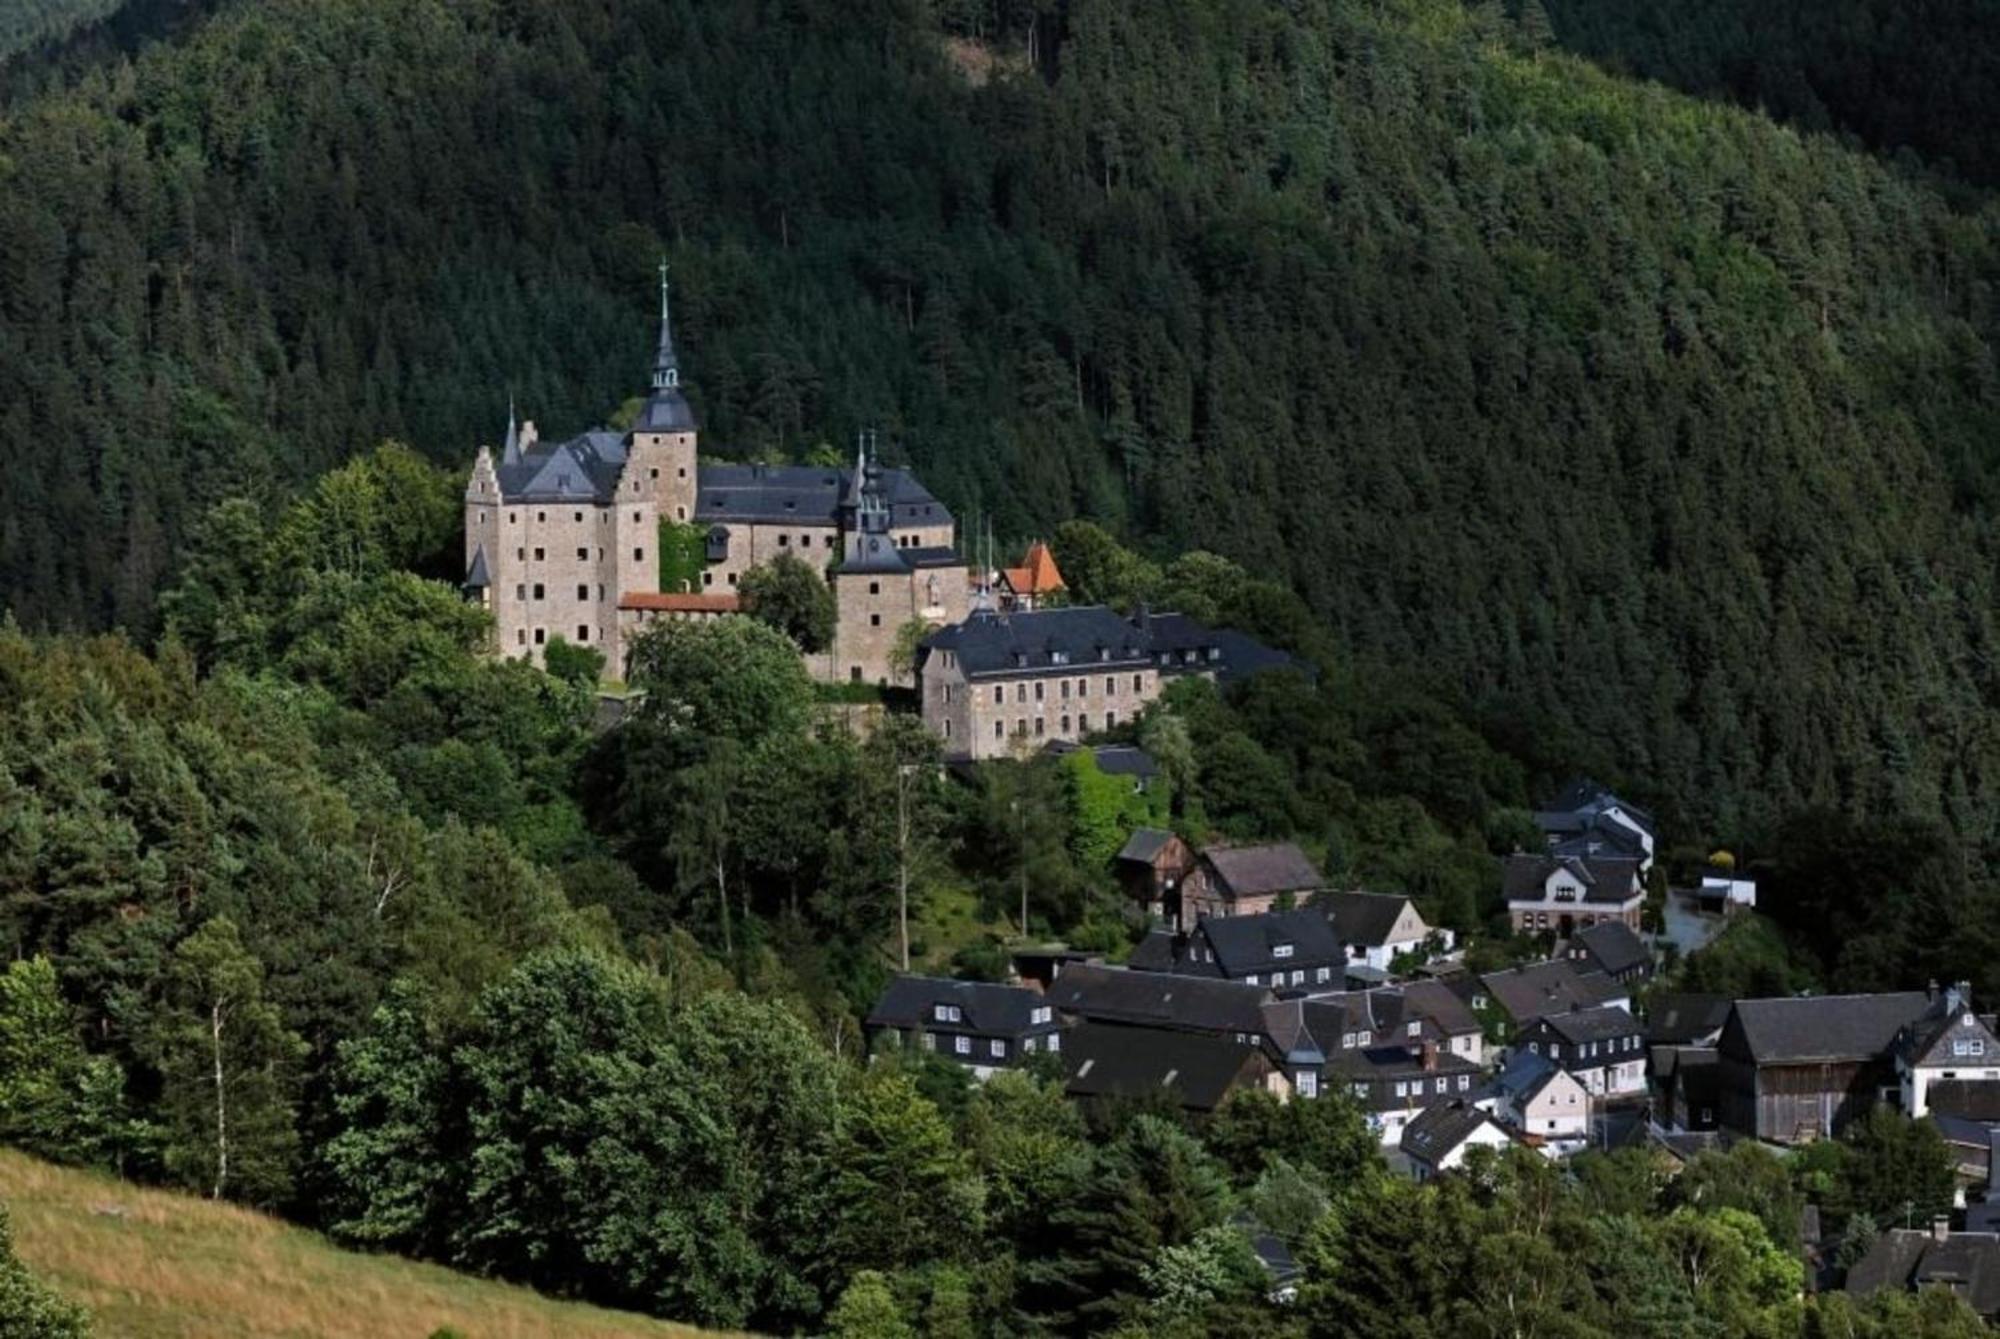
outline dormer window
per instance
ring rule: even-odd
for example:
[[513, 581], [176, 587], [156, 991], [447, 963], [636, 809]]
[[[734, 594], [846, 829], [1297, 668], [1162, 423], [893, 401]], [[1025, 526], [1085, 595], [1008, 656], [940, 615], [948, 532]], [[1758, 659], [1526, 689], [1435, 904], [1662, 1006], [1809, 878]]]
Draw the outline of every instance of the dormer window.
[[1111, 652], [1109, 647], [1099, 647], [1099, 659], [1103, 662], [1108, 662], [1111, 658]]
[[1421, 1031], [1421, 1021], [1412, 1021], [1407, 1026], [1407, 1035], [1411, 1037], [1416, 1037], [1420, 1035]]
[[1031, 1025], [1045, 1025], [1052, 1021], [1052, 1008], [1048, 1006], [1038, 1006], [1031, 1011]]
[[934, 1020], [942, 1022], [962, 1022], [962, 1013], [959, 1006], [940, 1003], [934, 1006]]
[[1283, 943], [1275, 946], [1273, 950], [1274, 958], [1283, 959], [1293, 956], [1295, 946], [1289, 943]]
[[1357, 1035], [1357, 1044], [1364, 1047], [1370, 1045], [1372, 1041], [1372, 1033], [1368, 1030], [1360, 1030]]

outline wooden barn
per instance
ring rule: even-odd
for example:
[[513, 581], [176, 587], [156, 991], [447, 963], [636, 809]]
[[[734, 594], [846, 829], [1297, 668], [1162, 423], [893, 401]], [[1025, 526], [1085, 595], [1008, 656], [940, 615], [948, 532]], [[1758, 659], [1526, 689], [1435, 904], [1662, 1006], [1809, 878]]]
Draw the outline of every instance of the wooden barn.
[[1886, 994], [1741, 1000], [1732, 1008], [1717, 1047], [1719, 1118], [1725, 1128], [1766, 1141], [1795, 1145], [1835, 1134], [1897, 1086], [1893, 1050], [1899, 1030], [1922, 1015], [1930, 1003], [1923, 991]]

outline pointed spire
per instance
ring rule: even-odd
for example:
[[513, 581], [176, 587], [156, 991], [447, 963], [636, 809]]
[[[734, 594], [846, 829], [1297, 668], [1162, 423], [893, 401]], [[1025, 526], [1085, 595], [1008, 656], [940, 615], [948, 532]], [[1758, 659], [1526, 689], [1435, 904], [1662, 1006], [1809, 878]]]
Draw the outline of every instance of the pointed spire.
[[668, 266], [663, 257], [658, 267], [660, 284], [660, 332], [651, 382], [654, 391], [672, 389], [678, 387], [678, 363], [671, 332], [669, 300]]
[[520, 462], [521, 454], [515, 410], [514, 399], [510, 391], [508, 423], [503, 450], [503, 464], [511, 464]]

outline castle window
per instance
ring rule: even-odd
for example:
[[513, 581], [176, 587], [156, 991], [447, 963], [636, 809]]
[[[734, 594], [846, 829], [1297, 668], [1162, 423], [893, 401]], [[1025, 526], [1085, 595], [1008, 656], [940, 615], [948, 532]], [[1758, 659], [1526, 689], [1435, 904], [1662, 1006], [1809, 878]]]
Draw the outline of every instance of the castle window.
[[546, 512], [537, 512], [537, 523], [546, 523]]
[[597, 589], [597, 597], [599, 601], [603, 601], [606, 597], [605, 592], [605, 587], [603, 583], [599, 583]]
[[789, 547], [789, 536], [781, 532], [778, 536], [778, 543], [779, 547], [784, 548]]
[[1045, 723], [1042, 718], [1038, 717], [1033, 721], [1034, 733], [1038, 738], [1044, 734]]
[[537, 547], [533, 551], [534, 560], [538, 562], [545, 560], [545, 549], [541, 547]]
[[1003, 737], [1004, 728], [1002, 721], [996, 720], [993, 726], [993, 732], [996, 739]]
[[579, 583], [576, 589], [577, 593], [576, 598], [580, 601], [588, 601], [590, 597], [588, 584], [584, 583]]
[[1106, 676], [1104, 692], [1107, 697], [1115, 696], [1117, 690], [1115, 678]]
[[1133, 677], [1133, 692], [1138, 693], [1143, 692], [1143, 676], [1136, 674]]
[[944, 703], [949, 704], [951, 703], [953, 695], [952, 685], [948, 684], [942, 685], [942, 699]]
[[576, 556], [579, 561], [588, 561], [589, 557], [589, 551], [588, 547], [579, 547], [576, 551]]
[[1087, 733], [1090, 728], [1088, 722], [1088, 717], [1087, 713], [1080, 713], [1078, 717], [1078, 729], [1079, 733]]
[[508, 514], [508, 520], [509, 524], [514, 524], [518, 522], [518, 514], [511, 511]]
[[524, 547], [517, 547], [517, 560], [525, 561], [526, 555], [526, 551]]
[[659, 476], [659, 472], [656, 467], [649, 470], [649, 478], [657, 480]]
[[732, 572], [728, 574], [728, 584], [734, 586], [738, 584], [738, 573]]
[[578, 625], [577, 632], [577, 639], [580, 643], [589, 641], [589, 627], [586, 625]]
[[517, 629], [517, 645], [525, 645], [527, 633], [525, 629]]
[[676, 520], [685, 522], [686, 518], [686, 511], [685, 507], [676, 507]]
[[943, 733], [945, 738], [949, 739], [952, 734], [952, 722], [947, 718], [943, 723], [944, 728]]
[[635, 547], [633, 551], [633, 561], [643, 563], [645, 554], [643, 547]]
[[1025, 682], [1017, 682], [1015, 686], [1015, 701], [1018, 703], [1025, 703], [1027, 699], [1027, 686]]
[[1060, 697], [1065, 700], [1069, 699], [1071, 695], [1071, 682], [1066, 679], [1061, 681], [1060, 686]]
[[710, 586], [713, 582], [714, 573], [705, 571], [702, 575], [702, 582], [704, 586]]
[[544, 599], [545, 595], [545, 586], [541, 583], [535, 583], [532, 588], [533, 599], [538, 601]]
[[995, 685], [993, 693], [995, 703], [999, 704], [1004, 702], [1004, 685]]
[[682, 479], [687, 478], [687, 472], [685, 467], [680, 467], [677, 472], [677, 476]]
[[870, 625], [874, 627], [881, 627], [881, 617], [880, 613], [870, 614]]
[[1078, 699], [1087, 698], [1088, 690], [1088, 680], [1080, 678], [1076, 682]]
[[1044, 700], [1044, 685], [1041, 681], [1037, 681], [1034, 685], [1034, 697], [1037, 702]]
[[869, 584], [869, 595], [880, 595], [880, 583], [872, 580]]
[[1063, 714], [1060, 719], [1060, 726], [1062, 733], [1067, 734], [1071, 732], [1071, 717], [1067, 714]]
[[545, 643], [545, 630], [537, 627], [534, 631], [534, 643], [539, 646]]
[[583, 519], [583, 514], [580, 510], [573, 513], [573, 523], [582, 523]]
[[1115, 711], [1107, 711], [1105, 721], [1105, 727], [1107, 730], [1115, 727], [1117, 720], [1117, 715]]
[[810, 548], [812, 536], [808, 533], [802, 533], [799, 538], [801, 548]]
[[525, 601], [527, 597], [527, 589], [525, 583], [517, 584], [517, 601]]

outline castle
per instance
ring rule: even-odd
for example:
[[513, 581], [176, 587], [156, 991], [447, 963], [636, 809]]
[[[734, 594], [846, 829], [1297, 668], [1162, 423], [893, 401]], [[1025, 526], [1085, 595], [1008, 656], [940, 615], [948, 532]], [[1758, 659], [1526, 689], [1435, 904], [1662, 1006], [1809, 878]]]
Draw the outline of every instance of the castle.
[[[532, 423], [516, 424], [512, 410], [498, 460], [489, 446], [479, 448], [465, 494], [465, 589], [493, 614], [499, 653], [540, 662], [554, 637], [603, 652], [607, 676], [624, 678], [630, 641], [645, 624], [658, 618], [705, 618], [738, 611], [737, 583], [746, 571], [789, 553], [827, 577], [838, 611], [831, 644], [805, 660], [819, 680], [908, 686], [913, 680], [891, 663], [899, 631], [913, 621], [935, 626], [959, 623], [969, 611], [968, 567], [954, 548], [954, 521], [950, 511], [906, 471], [882, 468], [864, 445], [852, 469], [703, 463], [698, 456], [698, 423], [682, 391], [662, 265], [659, 337], [647, 396], [629, 430], [599, 428], [550, 446], [540, 442]], [[662, 590], [663, 528], [667, 522], [700, 528], [703, 558], [699, 589]]]

